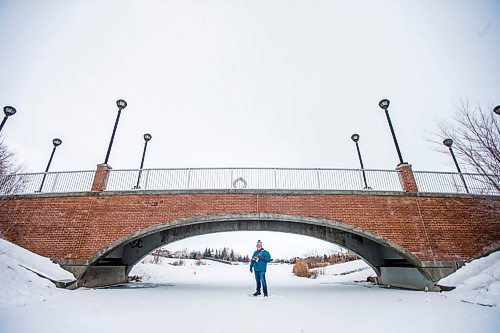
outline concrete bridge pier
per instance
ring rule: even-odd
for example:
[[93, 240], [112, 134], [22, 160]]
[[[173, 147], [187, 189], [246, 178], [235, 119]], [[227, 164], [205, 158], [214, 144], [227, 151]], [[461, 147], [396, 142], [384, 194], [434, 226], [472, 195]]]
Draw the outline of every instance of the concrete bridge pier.
[[125, 265], [93, 265], [84, 260], [58, 260], [57, 263], [63, 268], [73, 273], [76, 279], [76, 284], [69, 287], [74, 288], [84, 287], [91, 288], [122, 284], [128, 282], [128, 274], [132, 267], [129, 267]]

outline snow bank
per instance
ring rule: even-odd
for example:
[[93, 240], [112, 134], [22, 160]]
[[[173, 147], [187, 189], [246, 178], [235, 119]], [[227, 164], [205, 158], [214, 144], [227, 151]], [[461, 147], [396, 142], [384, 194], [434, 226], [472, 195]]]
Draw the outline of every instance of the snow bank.
[[316, 269], [319, 273], [318, 279], [323, 280], [333, 280], [337, 282], [355, 281], [366, 281], [367, 277], [375, 274], [372, 268], [362, 260], [356, 260], [348, 262], [335, 264], [327, 266], [323, 268]]
[[464, 266], [449, 276], [440, 280], [438, 284], [444, 286], [457, 287], [446, 294], [460, 299], [465, 302], [477, 304], [481, 305], [496, 306], [500, 305], [500, 250], [485, 257], [474, 260]]
[[58, 292], [54, 284], [47, 279], [40, 277], [37, 273], [50, 279], [59, 281], [75, 279], [73, 275], [56, 264], [49, 259], [38, 255], [5, 240], [0, 238], [0, 306], [19, 305], [23, 305], [38, 301], [43, 301], [48, 297]]

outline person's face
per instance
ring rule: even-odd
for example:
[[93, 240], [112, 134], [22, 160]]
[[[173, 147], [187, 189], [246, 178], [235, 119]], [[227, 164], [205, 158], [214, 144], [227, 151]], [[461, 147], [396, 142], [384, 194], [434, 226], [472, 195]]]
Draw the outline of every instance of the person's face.
[[259, 244], [256, 246], [257, 250], [259, 250], [263, 247]]

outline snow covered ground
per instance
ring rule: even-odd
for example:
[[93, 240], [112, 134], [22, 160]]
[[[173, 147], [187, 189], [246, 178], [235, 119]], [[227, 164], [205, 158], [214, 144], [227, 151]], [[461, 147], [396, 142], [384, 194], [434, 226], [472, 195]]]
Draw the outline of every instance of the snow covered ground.
[[458, 285], [453, 292], [430, 293], [381, 288], [363, 281], [374, 272], [361, 261], [325, 267], [316, 280], [295, 277], [291, 273], [292, 265], [269, 265], [267, 276], [271, 298], [248, 296], [254, 289], [253, 276], [245, 265], [230, 265], [204, 260], [202, 266], [191, 260], [185, 260], [183, 266], [171, 266], [172, 259], [166, 259], [160, 264], [138, 263], [130, 274], [142, 276], [141, 282], [111, 288], [67, 290], [57, 289], [49, 282], [21, 266], [58, 278], [71, 278], [56, 265], [0, 239], [0, 332], [18, 333], [45, 332], [145, 332], [277, 332], [331, 332], [341, 330], [358, 332], [500, 332], [500, 300], [498, 289], [500, 266], [500, 254], [496, 253], [467, 265], [441, 284]]
[[0, 238], [0, 307], [26, 304], [40, 301], [44, 301], [49, 297], [62, 291], [56, 288], [50, 280], [40, 278], [35, 272], [41, 273], [48, 278], [55, 280], [74, 280], [74, 275], [63, 269], [58, 265], [54, 264], [47, 258], [42, 257], [26, 250]]
[[466, 264], [464, 267], [453, 274], [439, 281], [439, 284], [445, 286], [452, 286], [456, 288], [447, 294], [459, 299], [471, 303], [490, 306], [500, 306], [500, 250], [486, 257], [478, 259]]

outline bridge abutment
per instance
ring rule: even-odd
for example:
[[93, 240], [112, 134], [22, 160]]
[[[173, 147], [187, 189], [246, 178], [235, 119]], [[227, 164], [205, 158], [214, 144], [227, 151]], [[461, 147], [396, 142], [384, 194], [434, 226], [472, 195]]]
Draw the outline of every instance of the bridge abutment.
[[76, 288], [83, 287], [90, 288], [107, 286], [125, 283], [128, 283], [128, 274], [131, 268], [126, 265], [90, 265], [87, 261], [75, 260], [59, 260], [58, 262], [62, 268], [66, 269], [74, 275], [76, 279]]
[[86, 287], [88, 288], [106, 286], [120, 284], [128, 282], [128, 272], [129, 270], [127, 266], [121, 266], [116, 265], [110, 266], [102, 266], [89, 266], [85, 272], [80, 278], [77, 283], [78, 287]]

